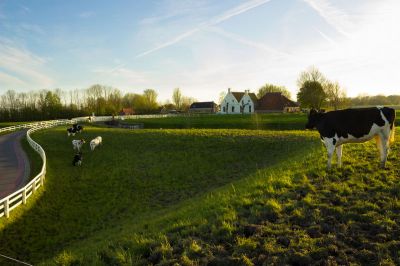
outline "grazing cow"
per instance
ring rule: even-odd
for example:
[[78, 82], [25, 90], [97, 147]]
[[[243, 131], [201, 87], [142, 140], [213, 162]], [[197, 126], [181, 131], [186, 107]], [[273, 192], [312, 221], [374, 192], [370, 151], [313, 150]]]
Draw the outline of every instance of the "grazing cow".
[[96, 137], [95, 139], [91, 140], [90, 145], [90, 147], [92, 151], [98, 146], [102, 144], [102, 137], [100, 136]]
[[80, 150], [82, 146], [85, 142], [86, 141], [82, 139], [80, 140], [72, 140], [73, 149], [76, 150], [80, 151]]
[[82, 162], [82, 154], [83, 153], [79, 152], [76, 154], [75, 155], [73, 159], [73, 163], [72, 161], [73, 166], [81, 166]]
[[336, 150], [338, 161], [338, 166], [341, 167], [342, 144], [349, 143], [365, 142], [375, 137], [380, 154], [380, 167], [384, 169], [386, 162], [389, 149], [389, 142], [394, 140], [394, 132], [395, 110], [387, 107], [375, 107], [373, 108], [349, 109], [327, 112], [328, 113], [318, 112], [312, 108], [309, 114], [306, 129], [316, 128], [319, 132], [322, 141], [326, 146], [328, 154], [328, 159], [327, 166], [330, 170], [333, 152]]
[[68, 136], [72, 135], [73, 136], [74, 136], [76, 132], [77, 132], [75, 128], [68, 128], [67, 131]]

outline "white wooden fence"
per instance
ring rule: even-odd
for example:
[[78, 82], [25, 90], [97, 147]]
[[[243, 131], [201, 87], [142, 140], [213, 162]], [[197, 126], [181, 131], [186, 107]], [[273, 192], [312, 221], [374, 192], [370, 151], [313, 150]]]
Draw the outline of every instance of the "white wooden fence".
[[0, 199], [0, 217], [4, 216], [9, 218], [9, 213], [14, 209], [21, 204], [25, 204], [27, 199], [41, 186], [42, 186], [45, 178], [46, 170], [46, 156], [45, 152], [42, 147], [31, 138], [30, 134], [38, 130], [55, 126], [59, 125], [72, 123], [74, 121], [68, 120], [55, 120], [51, 121], [45, 121], [14, 126], [9, 127], [0, 129], [0, 132], [11, 131], [23, 128], [30, 128], [27, 132], [26, 136], [28, 142], [33, 149], [41, 156], [43, 163], [42, 168], [39, 174], [34, 177], [28, 184], [2, 199]]
[[[14, 209], [21, 204], [25, 204], [28, 198], [35, 193], [37, 189], [44, 185], [46, 170], [46, 155], [43, 148], [31, 138], [30, 134], [39, 130], [60, 125], [71, 124], [79, 122], [84, 122], [88, 121], [88, 117], [80, 117], [70, 120], [65, 119], [63, 120], [56, 120], [37, 122], [24, 124], [2, 128], [0, 128], [0, 133], [3, 132], [12, 131], [24, 128], [29, 128], [26, 134], [27, 140], [31, 147], [39, 154], [43, 161], [43, 165], [41, 170], [28, 184], [9, 195], [1, 199], [0, 200], [0, 217], [9, 217], [9, 213]], [[117, 119], [129, 119], [162, 118], [166, 117], [181, 116], [178, 114], [161, 114], [157, 115], [137, 115], [117, 116], [113, 118]], [[97, 117], [92, 117], [92, 122], [105, 121], [109, 121], [113, 119], [112, 116], [103, 116]]]

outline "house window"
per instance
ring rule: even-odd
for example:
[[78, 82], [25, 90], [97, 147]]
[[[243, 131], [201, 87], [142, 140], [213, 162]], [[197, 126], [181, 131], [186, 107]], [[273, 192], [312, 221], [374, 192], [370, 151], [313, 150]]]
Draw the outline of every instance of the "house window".
[[248, 103], [250, 103], [250, 100], [248, 100]]
[[223, 112], [225, 112], [225, 107], [223, 107]]
[[234, 111], [235, 107], [233, 105], [232, 108], [232, 114]]
[[251, 106], [249, 106], [249, 111], [251, 114]]

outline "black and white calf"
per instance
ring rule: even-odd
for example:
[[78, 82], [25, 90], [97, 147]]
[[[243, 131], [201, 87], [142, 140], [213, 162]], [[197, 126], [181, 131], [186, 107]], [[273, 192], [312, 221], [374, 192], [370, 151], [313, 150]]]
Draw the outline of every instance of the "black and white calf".
[[73, 166], [80, 166], [82, 163], [82, 154], [83, 153], [79, 152], [76, 154], [75, 155], [73, 159], [73, 163], [72, 161]]
[[319, 112], [313, 109], [309, 113], [306, 129], [316, 128], [319, 132], [322, 141], [326, 146], [328, 154], [328, 158], [327, 167], [330, 169], [332, 156], [335, 150], [338, 158], [338, 166], [341, 167], [342, 148], [342, 144], [349, 143], [356, 143], [365, 142], [375, 137], [380, 153], [380, 166], [384, 169], [386, 162], [389, 149], [389, 143], [394, 140], [394, 132], [395, 110], [387, 107], [375, 107], [371, 108], [348, 109], [328, 112], [327, 113]]

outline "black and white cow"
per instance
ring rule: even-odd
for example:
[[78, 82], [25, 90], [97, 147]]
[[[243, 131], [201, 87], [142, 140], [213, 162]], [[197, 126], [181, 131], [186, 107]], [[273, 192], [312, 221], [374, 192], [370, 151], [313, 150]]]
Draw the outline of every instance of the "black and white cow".
[[316, 128], [319, 132], [322, 141], [326, 146], [328, 154], [328, 160], [327, 164], [328, 170], [331, 166], [331, 161], [335, 148], [338, 159], [338, 166], [341, 167], [342, 148], [342, 144], [349, 143], [365, 142], [375, 137], [380, 151], [380, 166], [384, 169], [386, 162], [389, 149], [389, 142], [394, 140], [394, 132], [395, 110], [387, 107], [375, 107], [371, 108], [348, 109], [328, 112], [327, 113], [319, 112], [313, 109], [309, 113], [306, 129]]
[[77, 124], [73, 124], [73, 128], [76, 132], [81, 133], [83, 130], [83, 126]]
[[68, 136], [72, 135], [73, 136], [74, 136], [76, 132], [77, 132], [75, 128], [68, 128], [67, 131]]
[[78, 152], [77, 155], [76, 153], [73, 159], [73, 163], [72, 161], [73, 166], [80, 166], [82, 163], [82, 152]]

